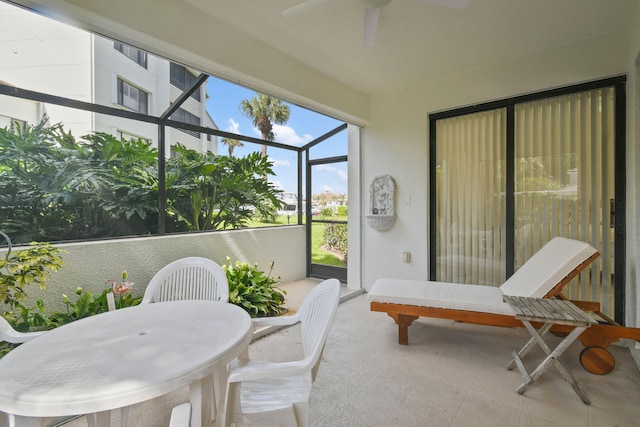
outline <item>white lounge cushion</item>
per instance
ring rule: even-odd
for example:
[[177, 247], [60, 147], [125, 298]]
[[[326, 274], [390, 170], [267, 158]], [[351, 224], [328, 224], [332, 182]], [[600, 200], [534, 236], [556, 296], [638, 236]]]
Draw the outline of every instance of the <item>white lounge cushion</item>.
[[540, 249], [505, 282], [499, 287], [504, 294], [512, 296], [522, 296], [540, 298], [544, 297], [551, 289], [582, 263], [598, 251], [590, 245], [581, 241], [560, 237], [555, 237]]
[[411, 305], [501, 314], [514, 315], [513, 311], [509, 305], [502, 300], [503, 292], [496, 287], [415, 280], [389, 279], [381, 278], [376, 281], [368, 294], [368, 301], [375, 302]]
[[582, 263], [597, 252], [591, 245], [580, 241], [556, 236], [535, 254], [509, 279], [500, 287], [417, 280], [408, 280], [383, 278], [376, 280], [368, 295], [368, 301], [375, 302], [411, 305], [513, 315], [514, 313], [510, 306], [502, 301], [502, 295], [538, 297], [542, 298], [556, 285]]

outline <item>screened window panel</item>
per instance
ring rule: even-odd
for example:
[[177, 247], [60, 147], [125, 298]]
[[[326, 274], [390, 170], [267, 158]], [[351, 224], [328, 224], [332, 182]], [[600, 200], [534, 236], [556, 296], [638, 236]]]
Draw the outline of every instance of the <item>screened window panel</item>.
[[436, 244], [437, 280], [450, 282], [498, 286], [505, 281], [504, 243], [505, 215], [505, 183], [506, 109], [498, 109], [444, 119], [437, 121], [436, 164]]

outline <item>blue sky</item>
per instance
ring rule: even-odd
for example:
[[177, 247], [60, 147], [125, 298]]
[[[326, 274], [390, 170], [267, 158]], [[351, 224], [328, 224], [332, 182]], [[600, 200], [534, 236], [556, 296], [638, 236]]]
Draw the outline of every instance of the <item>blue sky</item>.
[[[241, 111], [240, 104], [243, 99], [250, 99], [257, 95], [255, 91], [211, 76], [206, 83], [209, 96], [207, 103], [207, 110], [220, 130], [260, 138], [260, 133], [253, 125], [252, 120]], [[343, 122], [288, 103], [290, 107], [290, 118], [285, 125], [274, 125], [275, 142], [300, 147], [341, 125]], [[275, 176], [269, 178], [285, 192], [297, 192], [297, 152], [268, 147], [267, 153], [274, 166]], [[315, 166], [313, 170], [313, 194], [329, 192], [340, 194], [347, 194], [347, 176], [346, 163]], [[311, 159], [330, 157], [347, 154], [347, 131], [342, 132], [311, 149]], [[260, 145], [245, 143], [244, 147], [235, 148], [233, 156], [241, 156], [253, 151], [262, 150]], [[219, 144], [219, 154], [227, 154], [227, 145]]]

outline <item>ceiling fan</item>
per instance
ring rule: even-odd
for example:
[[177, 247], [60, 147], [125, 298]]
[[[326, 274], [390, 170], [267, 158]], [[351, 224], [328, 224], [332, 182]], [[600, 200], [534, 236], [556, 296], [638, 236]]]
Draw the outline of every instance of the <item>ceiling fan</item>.
[[[379, 15], [381, 9], [389, 4], [393, 0], [359, 0], [365, 8], [364, 21], [364, 46], [373, 46]], [[332, 0], [305, 0], [298, 4], [281, 12], [282, 16], [293, 16], [305, 12]], [[471, 0], [417, 0], [423, 2], [460, 9], [464, 9], [469, 4]]]

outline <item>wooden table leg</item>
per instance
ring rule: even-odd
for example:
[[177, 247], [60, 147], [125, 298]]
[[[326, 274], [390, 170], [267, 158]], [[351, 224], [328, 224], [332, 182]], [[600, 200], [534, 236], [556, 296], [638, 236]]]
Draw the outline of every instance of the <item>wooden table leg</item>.
[[[516, 353], [519, 358], [523, 357], [537, 344], [536, 340], [533, 336], [522, 349]], [[553, 325], [552, 323], [547, 323], [538, 331], [538, 335], [541, 337], [545, 335]], [[512, 370], [516, 364], [516, 359], [515, 356], [507, 366], [507, 370]]]
[[521, 363], [519, 355], [514, 352], [514, 359], [523, 376], [524, 382], [517, 390], [518, 394], [523, 394], [527, 386], [532, 383], [538, 378], [553, 364], [567, 382], [569, 382], [576, 393], [586, 405], [591, 405], [585, 391], [563, 366], [558, 359], [561, 355], [578, 337], [587, 327], [577, 327], [572, 330], [569, 335], [562, 340], [554, 350], [551, 350], [533, 326], [527, 321], [523, 320], [523, 324], [530, 333], [535, 341], [545, 352], [547, 356], [530, 375]]

